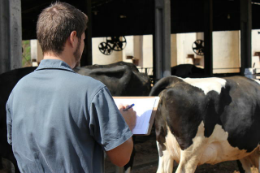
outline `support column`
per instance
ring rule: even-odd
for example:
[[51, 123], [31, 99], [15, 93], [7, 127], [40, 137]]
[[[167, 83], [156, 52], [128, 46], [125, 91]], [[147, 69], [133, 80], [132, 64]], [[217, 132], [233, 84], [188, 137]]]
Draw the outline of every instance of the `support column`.
[[252, 7], [251, 0], [240, 0], [240, 17], [241, 41], [241, 70], [240, 72], [243, 76], [245, 73], [245, 69], [251, 68], [251, 61], [252, 57], [251, 48], [251, 40], [252, 22]]
[[22, 42], [21, 21], [21, 0], [1, 0], [0, 3], [0, 33], [1, 37], [0, 42], [0, 74], [10, 70], [18, 68], [22, 66]]
[[170, 0], [155, 0], [155, 31], [154, 38], [153, 36], [154, 42], [155, 54], [153, 63], [154, 73], [154, 82], [156, 82], [163, 77], [170, 76], [171, 74], [171, 9]]
[[213, 75], [213, 34], [212, 36], [213, 28], [213, 1], [211, 0], [204, 0], [204, 67], [205, 73], [206, 75], [211, 76]]
[[82, 55], [81, 62], [81, 66], [92, 65], [92, 23], [91, 6], [91, 0], [85, 0], [82, 2], [83, 8], [83, 12], [88, 16], [88, 20], [87, 29], [85, 33], [86, 35], [85, 43], [85, 47], [84, 51]]

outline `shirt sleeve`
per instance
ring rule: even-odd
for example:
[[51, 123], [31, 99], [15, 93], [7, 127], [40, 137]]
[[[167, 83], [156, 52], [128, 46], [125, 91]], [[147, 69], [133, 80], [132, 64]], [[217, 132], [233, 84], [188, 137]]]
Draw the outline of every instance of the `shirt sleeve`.
[[12, 116], [10, 106], [9, 106], [11, 98], [11, 94], [6, 104], [6, 115], [7, 131], [7, 141], [11, 146], [12, 144]]
[[95, 96], [92, 102], [90, 109], [90, 120], [89, 124], [90, 128], [90, 132], [97, 142], [102, 146], [103, 146], [104, 150], [107, 151], [111, 150], [122, 144], [127, 140], [133, 135], [121, 114], [118, 109], [109, 91], [105, 86], [104, 88], [99, 91]]

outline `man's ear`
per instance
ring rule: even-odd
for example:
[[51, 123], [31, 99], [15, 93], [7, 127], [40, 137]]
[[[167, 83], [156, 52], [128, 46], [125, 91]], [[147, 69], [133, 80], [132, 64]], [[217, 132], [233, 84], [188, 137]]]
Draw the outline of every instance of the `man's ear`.
[[76, 47], [77, 45], [78, 40], [77, 36], [77, 32], [76, 31], [72, 31], [70, 34], [69, 38], [69, 42], [72, 47]]

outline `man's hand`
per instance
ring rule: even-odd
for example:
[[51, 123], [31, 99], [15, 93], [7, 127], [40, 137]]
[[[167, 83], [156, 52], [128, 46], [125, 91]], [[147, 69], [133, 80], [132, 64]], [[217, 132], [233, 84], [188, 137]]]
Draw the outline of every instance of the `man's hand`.
[[[133, 148], [133, 143], [132, 138], [129, 138], [128, 140], [116, 148], [106, 152], [112, 163], [120, 167], [122, 167], [129, 162], [130, 158]], [[131, 131], [132, 131], [136, 124], [136, 112], [131, 108], [126, 111], [123, 111], [130, 105], [119, 105], [118, 107], [120, 112], [125, 120]]]
[[132, 109], [134, 108], [131, 108], [126, 111], [123, 110], [125, 109], [130, 105], [119, 105], [118, 107], [120, 112], [124, 118], [126, 122], [129, 127], [130, 130], [132, 131], [136, 124], [136, 112]]

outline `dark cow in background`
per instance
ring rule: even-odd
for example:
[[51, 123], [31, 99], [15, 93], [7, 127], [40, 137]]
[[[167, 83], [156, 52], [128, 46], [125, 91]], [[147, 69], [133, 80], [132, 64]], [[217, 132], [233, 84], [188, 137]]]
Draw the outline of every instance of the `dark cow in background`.
[[240, 76], [223, 78], [182, 79], [177, 77], [172, 76], [161, 79], [153, 88], [150, 94], [152, 96], [160, 95], [160, 102], [155, 119], [156, 137], [159, 154], [159, 164], [157, 173], [172, 173], [173, 167], [173, 161], [179, 163], [176, 173], [191, 173], [195, 172], [197, 166], [205, 163], [214, 164], [225, 161], [234, 160], [240, 160], [244, 169], [248, 173], [250, 172], [250, 166], [255, 166], [259, 171], [260, 155], [260, 151], [259, 147], [260, 141], [260, 87], [259, 82]]
[[191, 64], [179, 64], [181, 65], [176, 65], [178, 66], [171, 67], [171, 75], [176, 76], [183, 78], [188, 78], [186, 77], [195, 78], [208, 77], [210, 76], [205, 75], [205, 73], [204, 69], [203, 69]]
[[95, 78], [103, 82], [108, 88], [113, 96], [148, 96], [151, 88], [150, 80], [148, 76], [148, 75], [139, 72], [139, 71], [134, 64], [131, 63], [121, 62], [111, 64], [107, 65], [101, 65], [85, 66], [74, 70], [77, 72], [77, 73]]
[[0, 74], [0, 160], [0, 170], [4, 168], [3, 162], [3, 158], [5, 158], [12, 162], [14, 164], [16, 172], [19, 172], [16, 162], [16, 161], [12, 152], [12, 147], [7, 142], [7, 138], [6, 119], [6, 115], [5, 106], [9, 96], [13, 88], [20, 79], [31, 72], [35, 70], [35, 67], [26, 67], [28, 68], [17, 69], [4, 73]]
[[[150, 81], [149, 77], [145, 74], [139, 72], [137, 68], [133, 64], [122, 62], [112, 64], [108, 65], [99, 65], [87, 66], [75, 69], [74, 70], [79, 73], [83, 75], [90, 76], [104, 83], [108, 88], [113, 96], [148, 96], [150, 91]], [[13, 154], [11, 146], [7, 142], [6, 117], [5, 105], [10, 94], [13, 88], [19, 80], [23, 77], [36, 69], [35, 67], [27, 67], [13, 70], [2, 74], [0, 74], [0, 150], [0, 170], [3, 169], [3, 165], [2, 158], [5, 158], [9, 160], [14, 164], [15, 168], [15, 172], [19, 172], [17, 164]], [[128, 165], [126, 165], [125, 169], [132, 166], [133, 162], [133, 157], [131, 157], [131, 160]]]

